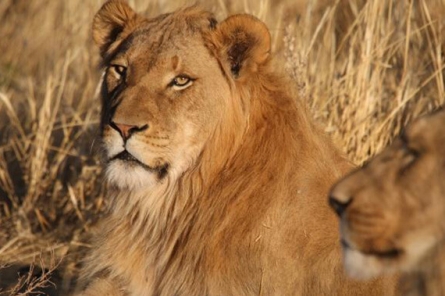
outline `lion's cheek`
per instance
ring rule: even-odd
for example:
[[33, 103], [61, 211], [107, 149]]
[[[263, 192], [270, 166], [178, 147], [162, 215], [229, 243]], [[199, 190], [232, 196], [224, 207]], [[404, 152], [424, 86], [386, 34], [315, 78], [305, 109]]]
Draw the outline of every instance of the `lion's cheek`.
[[421, 261], [425, 259], [424, 257], [428, 254], [435, 245], [437, 241], [437, 235], [433, 232], [423, 229], [419, 232], [413, 231], [402, 238], [402, 243], [405, 247], [405, 259], [402, 263], [401, 270], [405, 271], [409, 271], [414, 270], [419, 266], [421, 266]]
[[204, 128], [200, 128], [196, 125], [190, 122], [182, 124], [182, 125], [175, 137], [174, 148], [168, 150], [172, 161], [171, 162], [171, 167], [172, 173], [178, 176], [182, 174], [182, 173], [195, 165], [198, 158], [204, 148], [204, 143], [206, 143], [208, 138], [208, 131]]

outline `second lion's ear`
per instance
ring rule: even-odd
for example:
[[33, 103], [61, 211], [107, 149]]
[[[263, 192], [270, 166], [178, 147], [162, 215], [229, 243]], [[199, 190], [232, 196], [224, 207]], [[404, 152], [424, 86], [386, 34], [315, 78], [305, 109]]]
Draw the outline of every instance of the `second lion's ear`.
[[251, 15], [241, 14], [232, 16], [221, 22], [211, 34], [212, 43], [217, 53], [227, 65], [235, 78], [242, 77], [247, 72], [253, 72], [257, 71], [258, 67], [266, 62], [270, 54], [271, 39], [269, 31], [264, 23]]
[[125, 1], [119, 0], [111, 0], [106, 2], [96, 14], [93, 21], [93, 39], [98, 46], [103, 57], [105, 57], [107, 53], [115, 42], [118, 41], [119, 37], [124, 38], [124, 35], [128, 35], [138, 24], [144, 20], [144, 18], [136, 13]]

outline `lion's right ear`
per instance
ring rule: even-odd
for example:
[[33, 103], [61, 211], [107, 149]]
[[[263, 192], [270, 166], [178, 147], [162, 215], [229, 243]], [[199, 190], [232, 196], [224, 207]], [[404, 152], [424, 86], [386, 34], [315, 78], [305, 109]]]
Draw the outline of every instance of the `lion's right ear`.
[[218, 56], [222, 58], [223, 64], [227, 65], [235, 80], [244, 76], [249, 72], [256, 72], [260, 66], [266, 63], [270, 55], [271, 43], [271, 39], [269, 31], [264, 23], [255, 17], [247, 14], [240, 14], [229, 17], [221, 23], [210, 33], [211, 43], [216, 51]]
[[[125, 1], [119, 0], [110, 0], [104, 4], [94, 17], [93, 24], [93, 38], [100, 50], [102, 57], [105, 57], [107, 53], [115, 42], [126, 37], [138, 24], [144, 20], [144, 18], [136, 13]], [[117, 46], [116, 44], [113, 48]]]

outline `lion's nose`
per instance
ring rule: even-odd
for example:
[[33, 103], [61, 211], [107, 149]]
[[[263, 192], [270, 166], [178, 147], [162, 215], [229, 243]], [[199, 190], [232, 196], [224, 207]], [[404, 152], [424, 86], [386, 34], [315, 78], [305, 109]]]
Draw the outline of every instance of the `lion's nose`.
[[347, 201], [341, 201], [336, 197], [331, 194], [329, 198], [329, 205], [334, 209], [338, 216], [341, 216], [350, 204], [352, 200], [351, 198], [347, 199]]
[[142, 126], [123, 124], [124, 123], [119, 123], [112, 121], [110, 121], [109, 125], [114, 129], [119, 132], [124, 140], [125, 141], [133, 135], [134, 133], [142, 131], [148, 129], [148, 124], [142, 125]]

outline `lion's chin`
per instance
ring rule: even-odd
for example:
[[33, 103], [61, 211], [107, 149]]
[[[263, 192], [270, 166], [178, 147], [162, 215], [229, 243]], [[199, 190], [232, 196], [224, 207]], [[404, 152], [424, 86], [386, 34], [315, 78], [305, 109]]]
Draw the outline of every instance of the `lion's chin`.
[[393, 250], [383, 253], [379, 252], [373, 253], [364, 253], [352, 247], [343, 240], [342, 241], [343, 262], [346, 272], [350, 277], [361, 280], [365, 280], [384, 275], [388, 275], [400, 272], [409, 272], [417, 269], [425, 255], [429, 252], [436, 242], [434, 236], [430, 235], [414, 235], [412, 238], [404, 240], [403, 249]]
[[386, 274], [397, 272], [401, 261], [403, 261], [403, 250], [396, 249], [385, 251], [384, 252], [375, 250], [376, 251], [369, 250], [364, 252], [352, 246], [344, 239], [342, 239], [341, 243], [343, 254], [343, 261], [346, 272], [350, 277], [360, 280], [367, 280]]
[[160, 183], [166, 176], [168, 172], [168, 165], [163, 166], [156, 168], [151, 168], [133, 161], [129, 161], [117, 159], [108, 163], [105, 175], [108, 183], [121, 189], [134, 190], [153, 187]]
[[347, 247], [343, 247], [343, 261], [345, 269], [347, 275], [353, 278], [360, 280], [366, 280], [374, 278], [379, 276], [386, 271], [387, 266], [383, 266], [385, 265], [379, 259], [372, 255], [364, 254], [357, 250]]

